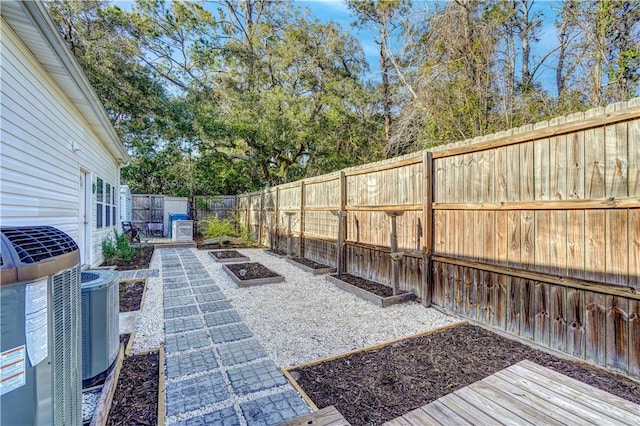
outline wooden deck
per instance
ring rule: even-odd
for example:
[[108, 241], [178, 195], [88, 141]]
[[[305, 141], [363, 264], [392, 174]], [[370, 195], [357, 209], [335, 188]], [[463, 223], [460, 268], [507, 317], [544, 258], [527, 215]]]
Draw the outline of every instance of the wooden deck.
[[533, 363], [525, 360], [466, 387], [445, 396], [407, 414], [386, 423], [389, 426], [446, 425], [526, 425], [530, 424], [545, 425], [640, 425], [640, 405], [631, 402]]
[[293, 419], [279, 424], [278, 426], [351, 426], [337, 410], [333, 405], [320, 410]]

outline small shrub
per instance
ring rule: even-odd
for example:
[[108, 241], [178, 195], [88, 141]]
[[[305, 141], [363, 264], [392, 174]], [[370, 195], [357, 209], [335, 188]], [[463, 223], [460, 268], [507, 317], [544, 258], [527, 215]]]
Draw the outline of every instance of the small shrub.
[[247, 225], [241, 221], [242, 215], [238, 212], [234, 212], [232, 215], [233, 222], [235, 222], [237, 230], [237, 235], [244, 243], [248, 245], [253, 245], [254, 241], [251, 237], [250, 231]]
[[228, 237], [239, 237], [239, 235], [235, 228], [234, 224], [229, 219], [221, 220], [216, 216], [211, 216], [200, 220], [199, 222], [199, 226], [204, 236], [209, 239]]
[[125, 262], [129, 262], [132, 260], [136, 250], [134, 246], [131, 245], [128, 235], [115, 231], [115, 235], [106, 238], [101, 242], [103, 255], [106, 263], [116, 263], [119, 259]]
[[101, 244], [103, 256], [107, 263], [113, 263], [117, 257], [117, 248], [116, 243], [112, 237], [108, 237], [104, 239]]
[[132, 246], [128, 235], [123, 233], [119, 233], [115, 230], [115, 237], [118, 254], [119, 257], [126, 262], [130, 262], [134, 255], [136, 250], [134, 246]]

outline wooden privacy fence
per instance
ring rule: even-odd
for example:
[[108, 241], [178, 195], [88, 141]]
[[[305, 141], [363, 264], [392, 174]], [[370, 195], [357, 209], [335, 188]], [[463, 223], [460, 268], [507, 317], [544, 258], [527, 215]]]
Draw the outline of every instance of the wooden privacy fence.
[[[414, 291], [425, 305], [434, 304], [465, 317], [548, 347], [640, 378], [640, 98], [629, 101], [438, 148], [238, 196], [239, 216], [259, 242], [284, 252], [291, 229], [293, 253], [334, 267], [341, 256], [347, 273], [391, 285], [391, 216], [397, 215], [397, 250], [405, 253], [400, 264], [400, 289]], [[344, 243], [338, 250], [338, 230]]]
[[198, 219], [202, 219], [206, 217], [216, 216], [221, 220], [232, 218], [237, 209], [237, 196], [221, 195], [216, 196], [196, 196], [191, 206], [192, 216]]

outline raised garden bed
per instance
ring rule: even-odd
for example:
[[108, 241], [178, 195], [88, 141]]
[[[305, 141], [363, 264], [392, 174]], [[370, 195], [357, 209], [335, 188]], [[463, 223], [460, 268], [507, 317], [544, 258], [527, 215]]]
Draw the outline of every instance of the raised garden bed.
[[640, 387], [637, 382], [583, 363], [559, 358], [476, 326], [462, 325], [408, 339], [357, 351], [288, 369], [288, 374], [302, 390], [315, 406], [321, 408], [334, 405], [352, 426], [383, 423], [412, 411], [448, 394], [478, 381], [525, 359], [636, 403], [640, 403]]
[[413, 292], [404, 292], [394, 296], [392, 288], [378, 283], [348, 274], [344, 274], [339, 277], [336, 275], [327, 275], [326, 279], [338, 287], [359, 297], [384, 308], [388, 306], [413, 300], [414, 296]]
[[287, 253], [281, 250], [277, 249], [267, 249], [263, 251], [266, 252], [264, 253], [280, 258], [290, 258], [293, 256], [287, 255]]
[[148, 269], [153, 255], [154, 249], [154, 245], [142, 245], [138, 246], [135, 246], [135, 251], [131, 260], [127, 262], [121, 259], [118, 259], [112, 262], [104, 262], [101, 266], [114, 266], [116, 270], [120, 271], [129, 270]]
[[224, 249], [241, 248], [245, 248], [250, 246], [246, 241], [239, 238], [231, 237], [223, 237], [211, 239], [206, 239], [200, 234], [193, 237], [196, 244], [197, 249], [201, 250]]
[[294, 257], [296, 258], [287, 259], [288, 262], [302, 269], [315, 275], [330, 273], [335, 273], [337, 269], [327, 265], [321, 264], [311, 260], [304, 258], [298, 257]]
[[159, 420], [164, 424], [164, 418], [160, 420], [158, 415], [164, 416], [164, 396], [162, 392], [164, 373], [164, 362], [162, 350], [133, 355], [124, 358], [106, 422], [107, 425], [154, 425], [159, 424]]
[[239, 287], [246, 287], [272, 283], [285, 282], [285, 277], [274, 272], [257, 262], [252, 262], [250, 263], [244, 263], [222, 264], [223, 269]]
[[145, 280], [129, 281], [122, 280], [119, 284], [119, 312], [129, 312], [141, 310], [143, 302], [144, 294], [146, 288], [146, 284]]
[[235, 250], [215, 250], [209, 252], [210, 256], [217, 262], [222, 263], [249, 262], [250, 258], [246, 256], [242, 255], [242, 254]]

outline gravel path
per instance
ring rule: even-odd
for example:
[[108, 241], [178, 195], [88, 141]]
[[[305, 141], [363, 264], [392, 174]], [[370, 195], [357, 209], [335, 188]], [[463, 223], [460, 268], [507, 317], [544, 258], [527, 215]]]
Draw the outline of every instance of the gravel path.
[[222, 264], [215, 262], [206, 251], [192, 249], [226, 296], [278, 366], [288, 367], [435, 328], [458, 321], [434, 309], [426, 309], [417, 303], [397, 305], [382, 309], [337, 288], [325, 280], [324, 276], [315, 276], [281, 259], [267, 254], [261, 249], [243, 249], [238, 251], [251, 258], [251, 262], [259, 262], [286, 277], [287, 282], [239, 289], [222, 269]]
[[[142, 309], [137, 315], [137, 324], [132, 353], [137, 353], [157, 349], [160, 345], [164, 343], [163, 290], [162, 277], [148, 277], [147, 282], [146, 291]], [[156, 269], [161, 270], [160, 250], [155, 249], [149, 269]]]
[[[261, 249], [240, 249], [241, 253], [277, 272], [286, 276], [286, 282], [239, 289], [222, 269], [222, 264], [215, 262], [205, 250], [191, 249], [241, 316], [245, 324], [249, 327], [278, 366], [288, 367], [439, 327], [459, 320], [431, 308], [426, 309], [417, 303], [397, 305], [382, 309], [337, 288], [325, 280], [324, 276], [315, 276], [281, 259], [267, 254]], [[161, 278], [149, 278], [143, 309], [138, 315], [137, 328], [133, 349], [134, 353], [155, 349], [164, 342], [163, 317], [163, 295]], [[150, 268], [161, 269], [160, 252], [156, 249]]]

